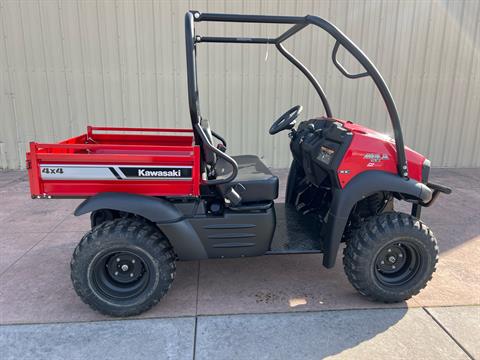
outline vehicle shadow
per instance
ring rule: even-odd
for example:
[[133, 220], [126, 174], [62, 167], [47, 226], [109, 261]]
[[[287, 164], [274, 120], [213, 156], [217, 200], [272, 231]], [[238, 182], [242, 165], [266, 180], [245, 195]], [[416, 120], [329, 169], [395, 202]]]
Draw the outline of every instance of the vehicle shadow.
[[[385, 357], [389, 351], [394, 352], [395, 336], [389, 329], [402, 322], [401, 329], [405, 326], [402, 321], [410, 312], [405, 302], [394, 304], [376, 303], [366, 299], [355, 291], [347, 281], [341, 265], [329, 270], [322, 269], [321, 255], [276, 255], [255, 258], [206, 260], [201, 262], [199, 279], [198, 310], [200, 329], [199, 336], [207, 335], [215, 339], [215, 348], [208, 347], [208, 358], [228, 358], [229, 354], [238, 359], [258, 358], [260, 346], [263, 358], [287, 359], [298, 358], [313, 358], [320, 359], [346, 352], [364, 343], [380, 344], [383, 338], [391, 338], [392, 348], [385, 344]], [[231, 344], [233, 338], [242, 352], [234, 356], [225, 344]], [[206, 355], [201, 344], [205, 341], [200, 338], [196, 340], [201, 354]], [[422, 336], [418, 333], [411, 336]]]
[[[290, 335], [285, 339], [290, 345], [295, 344], [293, 348], [289, 345], [286, 358], [293, 358], [295, 353], [307, 352], [305, 358], [312, 358], [323, 359], [341, 354], [347, 358], [354, 358], [363, 351], [357, 347], [369, 342], [368, 349], [384, 348], [380, 351], [374, 350], [377, 356], [384, 352], [386, 358], [390, 352], [395, 352], [395, 347], [399, 345], [402, 341], [394, 336], [396, 331], [390, 332], [389, 329], [396, 326], [403, 319], [408, 316], [406, 307], [401, 309], [369, 310], [351, 310], [324, 312], [312, 314], [303, 314], [298, 318], [294, 318], [296, 335]], [[314, 343], [309, 343], [308, 339], [315, 339]], [[420, 332], [411, 336], [421, 336]], [[392, 341], [384, 341], [388, 339]]]

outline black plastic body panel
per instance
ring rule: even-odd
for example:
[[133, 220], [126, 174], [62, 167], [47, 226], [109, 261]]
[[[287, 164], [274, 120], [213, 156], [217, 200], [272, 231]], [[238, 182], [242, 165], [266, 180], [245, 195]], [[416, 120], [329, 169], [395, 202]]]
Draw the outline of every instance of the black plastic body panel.
[[265, 210], [239, 212], [227, 210], [222, 216], [198, 216], [188, 219], [188, 221], [200, 239], [207, 253], [209, 258], [225, 258], [263, 255], [269, 250], [276, 224], [275, 211], [272, 202], [272, 206]]
[[76, 216], [98, 210], [107, 209], [121, 211], [141, 216], [155, 223], [169, 240], [175, 252], [180, 260], [194, 260], [211, 258], [253, 256], [264, 255], [269, 249], [275, 229], [275, 212], [272, 201], [269, 207], [261, 210], [234, 211], [226, 209], [222, 215], [214, 216], [206, 212], [205, 202], [201, 200], [183, 201], [176, 199], [164, 199], [124, 193], [104, 193], [92, 197], [81, 203], [75, 211]]
[[182, 220], [174, 223], [162, 224], [157, 224], [157, 225], [169, 240], [179, 260], [197, 260], [206, 259], [210, 257], [206, 250], [202, 241], [197, 233], [188, 220]]

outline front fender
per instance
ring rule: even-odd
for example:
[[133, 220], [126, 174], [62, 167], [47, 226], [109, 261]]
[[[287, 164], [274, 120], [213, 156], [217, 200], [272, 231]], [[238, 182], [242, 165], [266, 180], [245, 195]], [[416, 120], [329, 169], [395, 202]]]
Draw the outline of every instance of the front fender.
[[115, 193], [103, 193], [89, 198], [82, 202], [73, 213], [77, 216], [99, 210], [105, 209], [121, 211], [137, 215], [154, 222], [167, 237], [179, 259], [184, 260], [191, 260], [204, 259], [208, 258], [206, 251], [198, 235], [194, 229], [186, 219], [183, 213], [169, 201], [160, 198], [124, 193]]
[[377, 192], [392, 192], [406, 194], [425, 202], [429, 202], [432, 197], [432, 190], [424, 184], [412, 179], [405, 179], [395, 174], [379, 171], [368, 171], [358, 175], [349, 182], [345, 188], [333, 190], [332, 202], [323, 234], [324, 244], [324, 252], [323, 265], [328, 268], [333, 267], [346, 225], [352, 209], [357, 202]]

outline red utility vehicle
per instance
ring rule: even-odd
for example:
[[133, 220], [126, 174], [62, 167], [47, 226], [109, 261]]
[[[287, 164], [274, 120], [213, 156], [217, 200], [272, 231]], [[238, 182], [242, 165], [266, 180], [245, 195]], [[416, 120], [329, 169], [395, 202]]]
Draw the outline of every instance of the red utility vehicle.
[[[440, 193], [451, 193], [449, 188], [429, 182], [430, 161], [404, 145], [398, 114], [388, 87], [374, 65], [352, 41], [333, 25], [318, 17], [205, 14], [190, 10], [185, 17], [188, 97], [192, 129], [163, 129], [88, 127], [85, 134], [54, 144], [31, 143], [27, 159], [32, 198], [78, 197], [87, 199], [75, 210], [75, 215], [90, 213], [92, 229], [85, 235], [75, 250], [71, 263], [71, 276], [75, 290], [82, 299], [94, 309], [113, 316], [125, 316], [139, 314], [157, 303], [167, 292], [175, 276], [175, 261], [274, 254], [323, 253], [323, 265], [333, 268], [341, 242], [345, 243], [343, 260], [346, 273], [353, 286], [362, 294], [374, 300], [389, 302], [402, 301], [418, 293], [426, 284], [434, 272], [438, 256], [437, 242], [431, 231], [420, 219], [421, 208], [430, 206]], [[278, 179], [256, 155], [229, 156], [225, 139], [210, 129], [209, 122], [200, 115], [196, 63], [196, 48], [203, 42], [214, 43], [274, 44], [281, 53], [306, 76], [315, 89], [325, 109], [325, 116], [304, 121], [294, 128], [302, 107], [294, 106], [273, 123], [269, 131], [272, 135], [288, 129], [293, 160], [288, 178], [285, 204], [273, 204], [278, 195]], [[323, 89], [309, 70], [284, 48], [283, 42], [310, 24], [328, 32], [336, 41], [332, 54], [333, 63], [342, 74], [351, 79], [368, 76], [373, 80], [386, 104], [394, 132], [394, 139], [354, 123], [334, 118]], [[287, 24], [294, 25], [276, 38], [204, 37], [195, 34], [194, 23], [204, 21]], [[365, 68], [363, 73], [351, 74], [337, 61], [337, 51], [341, 45]], [[396, 212], [393, 205], [394, 198], [412, 203], [411, 214]]]

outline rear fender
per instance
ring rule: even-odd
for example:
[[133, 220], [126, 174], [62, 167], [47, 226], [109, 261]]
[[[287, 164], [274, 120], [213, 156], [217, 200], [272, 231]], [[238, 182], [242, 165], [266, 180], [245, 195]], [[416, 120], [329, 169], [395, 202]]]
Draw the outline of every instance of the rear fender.
[[352, 209], [357, 202], [377, 192], [391, 192], [405, 194], [425, 202], [431, 201], [432, 195], [432, 190], [422, 183], [412, 179], [404, 179], [396, 174], [380, 171], [368, 171], [358, 175], [351, 180], [344, 189], [334, 189], [331, 207], [329, 211], [323, 235], [324, 243], [324, 252], [323, 265], [328, 268], [333, 267], [346, 225]]
[[87, 199], [80, 204], [75, 211], [73, 215], [78, 216], [98, 210], [106, 209], [126, 212], [140, 216], [156, 224], [167, 237], [179, 259], [183, 260], [204, 259], [208, 257], [204, 247], [197, 233], [185, 218], [184, 214], [170, 202], [160, 198], [124, 193], [103, 193]]

